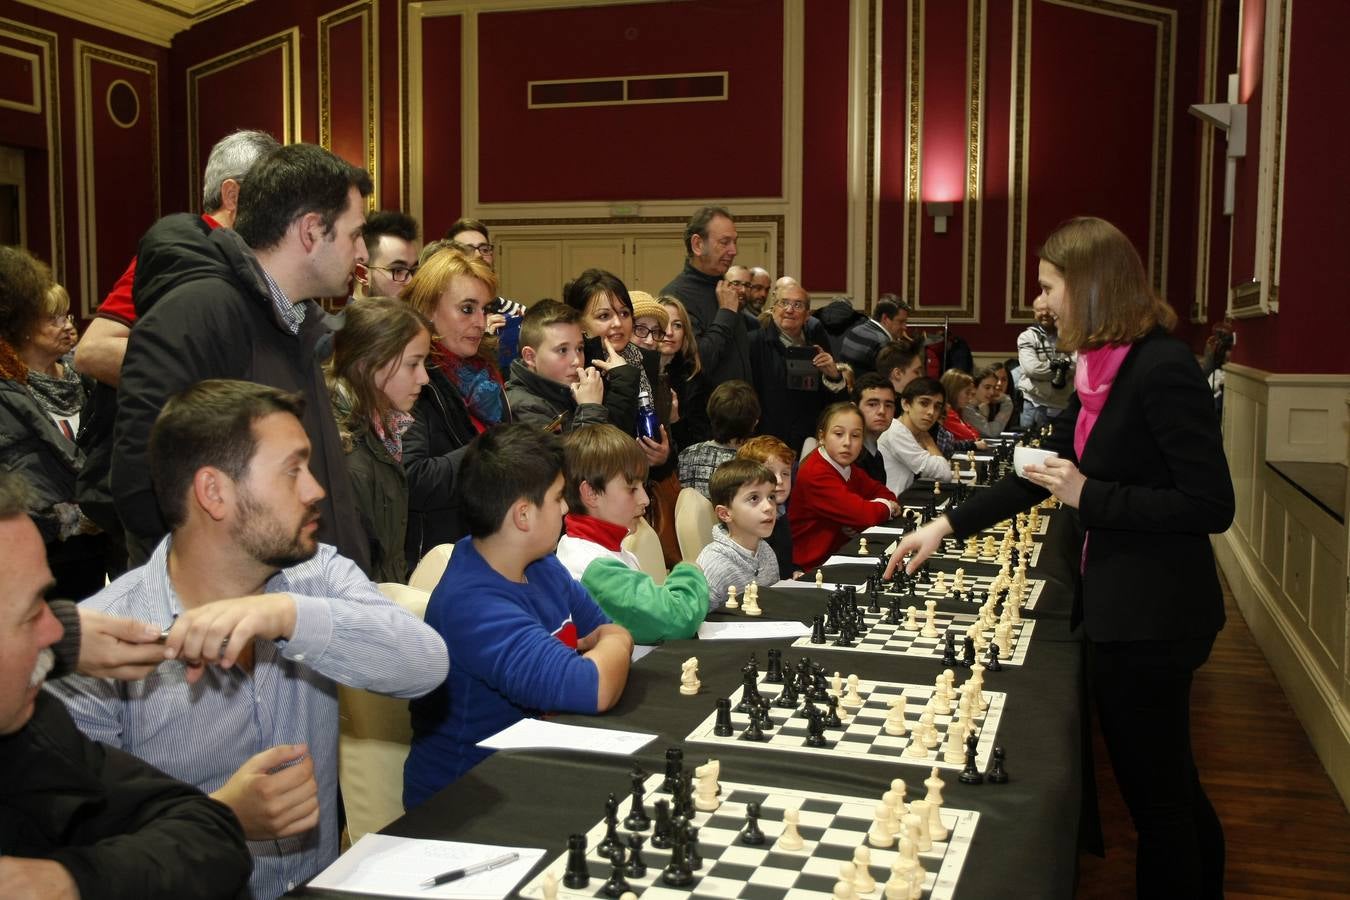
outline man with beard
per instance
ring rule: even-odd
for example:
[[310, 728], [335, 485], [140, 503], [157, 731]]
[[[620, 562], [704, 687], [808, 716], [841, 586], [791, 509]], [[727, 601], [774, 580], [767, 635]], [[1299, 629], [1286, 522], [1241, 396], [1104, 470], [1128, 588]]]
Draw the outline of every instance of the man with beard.
[[127, 683], [77, 676], [47, 687], [63, 699], [77, 724], [88, 737], [128, 751], [230, 806], [242, 824], [254, 858], [253, 897], [277, 897], [319, 872], [338, 856], [337, 770], [338, 716], [336, 683], [402, 697], [419, 697], [442, 683], [449, 667], [444, 643], [432, 629], [385, 598], [353, 562], [316, 540], [323, 489], [309, 471], [310, 443], [302, 426], [303, 402], [298, 396], [253, 383], [208, 379], [170, 400], [150, 434], [150, 470], [170, 534], [160, 541], [146, 565], [132, 571], [84, 603], [102, 612], [145, 621], [166, 629], [165, 662], [141, 682]]
[[772, 278], [767, 270], [758, 266], [750, 268], [750, 280], [751, 286], [746, 290], [745, 309], [758, 319], [764, 308], [772, 283]]
[[[78, 664], [81, 671], [118, 671], [88, 665], [89, 627], [80, 641], [81, 618], [67, 602], [62, 611], [42, 598], [53, 582], [40, 534], [27, 513], [34, 493], [16, 473], [0, 473], [0, 542], [6, 549], [6, 579], [0, 594], [0, 771], [7, 773], [0, 783], [0, 896], [8, 898], [58, 898], [132, 896], [203, 898], [235, 896], [248, 879], [249, 859], [238, 823], [225, 807], [128, 754], [96, 744], [81, 734], [59, 701], [39, 691], [45, 677], [59, 677]], [[108, 645], [131, 648], [133, 670], [141, 671], [137, 658], [145, 652], [162, 661], [162, 650], [152, 642], [154, 633], [136, 635], [141, 623], [121, 622], [130, 627]]]

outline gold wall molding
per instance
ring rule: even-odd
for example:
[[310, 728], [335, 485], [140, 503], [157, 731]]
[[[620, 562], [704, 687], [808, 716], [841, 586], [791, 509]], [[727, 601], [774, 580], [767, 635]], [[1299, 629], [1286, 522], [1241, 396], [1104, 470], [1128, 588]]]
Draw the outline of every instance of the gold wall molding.
[[59, 99], [59, 51], [56, 33], [6, 18], [0, 18], [0, 36], [17, 42], [34, 46], [41, 65], [41, 108], [47, 130], [48, 178], [48, 195], [50, 214], [51, 268], [57, 280], [64, 283], [67, 279], [64, 208], [63, 155], [62, 149]]
[[37, 53], [32, 53], [6, 46], [0, 46], [0, 54], [17, 58], [23, 60], [31, 66], [31, 88], [32, 100], [26, 103], [15, 100], [0, 98], [0, 108], [11, 109], [20, 112], [40, 114], [43, 108], [40, 75], [42, 71], [42, 61]]
[[905, 132], [906, 164], [904, 189], [905, 201], [902, 230], [903, 259], [902, 274], [906, 301], [917, 309], [919, 295], [920, 273], [919, 241], [922, 233], [921, 198], [921, 142], [923, 117], [924, 37], [924, 0], [907, 0], [907, 34], [906, 123]]
[[81, 22], [167, 48], [177, 34], [212, 17], [252, 2], [245, 0], [120, 0], [17, 0], [23, 3]]
[[[155, 219], [161, 215], [161, 169], [159, 124], [158, 63], [154, 60], [78, 39], [73, 42], [76, 77], [74, 104], [76, 124], [77, 190], [79, 217], [79, 247], [82, 267], [81, 316], [91, 319], [102, 296], [98, 281], [97, 246], [98, 225], [101, 221], [96, 201], [95, 160], [93, 130], [94, 110], [100, 106], [93, 92], [92, 67], [96, 61], [148, 76], [150, 86], [148, 102], [141, 104], [141, 113], [148, 111], [150, 117], [152, 184]], [[113, 211], [112, 217], [120, 215], [120, 211]]]
[[300, 140], [299, 111], [300, 107], [299, 28], [293, 27], [189, 67], [185, 74], [186, 82], [189, 201], [195, 206], [200, 202], [202, 190], [202, 149], [199, 145], [199, 84], [202, 80], [240, 64], [277, 51], [281, 67], [283, 135], [273, 135], [285, 145]]
[[[1215, 128], [1202, 128], [1198, 172], [1196, 263], [1194, 286], [1195, 293], [1190, 318], [1192, 323], [1202, 324], [1207, 321], [1208, 297], [1210, 282], [1210, 263], [1212, 232]], [[1219, 81], [1218, 69], [1219, 61], [1218, 47], [1221, 18], [1219, 0], [1206, 0], [1202, 101], [1209, 103], [1226, 101], [1226, 78], [1223, 98], [1217, 97]]]
[[353, 22], [359, 22], [362, 36], [362, 95], [361, 120], [364, 148], [364, 167], [372, 175], [373, 191], [367, 199], [368, 209], [380, 209], [379, 144], [379, 0], [357, 0], [359, 1], [318, 17], [319, 144], [327, 149], [332, 149], [332, 101], [330, 77], [332, 72], [331, 33], [333, 28]]
[[[1154, 26], [1156, 33], [1154, 86], [1154, 104], [1148, 249], [1145, 255], [1154, 289], [1163, 294], [1167, 282], [1169, 211], [1171, 172], [1171, 142], [1174, 115], [1173, 106], [1177, 14], [1174, 10], [1128, 0], [1039, 0], [1049, 4]], [[1031, 132], [1030, 65], [1032, 50], [1032, 0], [1015, 0], [1012, 51], [1013, 64], [1012, 107], [1010, 135], [1008, 281], [1004, 320], [1010, 323], [1032, 321], [1025, 307], [1026, 269], [1026, 229], [1027, 157]]]
[[961, 313], [953, 319], [959, 321], [979, 322], [981, 309], [980, 298], [983, 206], [982, 197], [985, 90], [985, 33], [987, 17], [987, 0], [968, 0], [967, 25], [967, 150], [963, 210], [963, 259]]

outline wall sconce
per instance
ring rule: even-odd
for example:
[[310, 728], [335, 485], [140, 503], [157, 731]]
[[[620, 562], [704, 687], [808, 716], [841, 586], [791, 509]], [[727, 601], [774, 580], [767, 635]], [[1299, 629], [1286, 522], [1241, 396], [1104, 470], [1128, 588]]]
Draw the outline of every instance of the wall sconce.
[[948, 220], [954, 213], [954, 203], [949, 201], [939, 202], [925, 202], [925, 209], [928, 215], [934, 219], [934, 230], [938, 235], [947, 233]]
[[1236, 159], [1245, 157], [1247, 140], [1247, 104], [1237, 103], [1238, 89], [1238, 74], [1229, 74], [1228, 79], [1227, 103], [1193, 104], [1188, 109], [1191, 114], [1226, 134], [1226, 156], [1223, 213], [1232, 216], [1234, 210]]

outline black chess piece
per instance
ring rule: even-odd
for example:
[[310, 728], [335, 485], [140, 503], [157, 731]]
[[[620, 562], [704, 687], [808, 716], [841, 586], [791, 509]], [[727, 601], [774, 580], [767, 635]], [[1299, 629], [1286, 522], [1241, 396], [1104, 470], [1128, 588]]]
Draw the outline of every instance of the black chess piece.
[[654, 806], [655, 812], [653, 831], [651, 839], [651, 846], [660, 849], [668, 849], [671, 845], [671, 827], [670, 804], [665, 799], [657, 800]]
[[965, 766], [957, 778], [961, 783], [974, 785], [983, 783], [984, 777], [979, 770], [976, 761], [977, 750], [975, 734], [973, 731], [966, 744], [965, 757]]
[[991, 766], [987, 775], [987, 778], [990, 783], [999, 784], [1007, 783], [1009, 779], [1005, 767], [1005, 753], [1004, 748], [1000, 746], [996, 746], [992, 751], [991, 762]]
[[775, 726], [770, 711], [770, 707], [768, 701], [764, 701], [756, 706], [752, 715], [762, 732], [768, 732], [773, 730]]
[[824, 617], [823, 615], [818, 614], [813, 617], [812, 626], [812, 632], [810, 638], [810, 642], [814, 644], [826, 644]]
[[699, 831], [698, 827], [689, 826], [687, 830], [687, 835], [685, 849], [685, 863], [691, 871], [699, 871], [703, 866], [703, 859], [698, 847], [698, 839]]
[[808, 722], [808, 733], [805, 743], [812, 747], [824, 747], [828, 745], [824, 735], [824, 718], [820, 710], [809, 706], [806, 711]]
[[940, 661], [940, 665], [944, 668], [956, 668], [959, 664], [955, 648], [955, 635], [953, 631], [948, 630], [945, 635], [943, 655]]
[[680, 887], [686, 886], [692, 883], [693, 876], [688, 864], [686, 855], [688, 836], [687, 821], [682, 820], [672, 826], [672, 850], [670, 860], [662, 874], [662, 881], [671, 886]]
[[568, 856], [566, 868], [563, 879], [564, 886], [570, 889], [579, 889], [584, 888], [588, 885], [590, 878], [586, 857], [586, 838], [584, 834], [571, 834], [568, 839]]
[[798, 691], [794, 678], [786, 678], [782, 689], [773, 704], [779, 708], [794, 709], [797, 707], [798, 697]]
[[644, 782], [648, 774], [635, 764], [630, 775], [632, 786], [632, 794], [630, 804], [630, 811], [623, 821], [624, 826], [631, 831], [643, 831], [650, 827], [650, 819], [644, 808], [645, 789]]
[[1004, 669], [1000, 661], [1000, 652], [999, 645], [995, 642], [991, 641], [988, 647], [986, 669], [990, 672], [999, 672]]
[[596, 848], [597, 852], [604, 857], [608, 857], [614, 848], [619, 845], [619, 838], [617, 832], [618, 821], [617, 810], [618, 803], [615, 794], [610, 792], [606, 800], [604, 821], [606, 828], [606, 834]]
[[714, 734], [723, 737], [730, 736], [734, 733], [731, 717], [731, 707], [729, 698], [719, 698], [716, 702], [716, 717], [714, 727]]
[[768, 652], [768, 661], [764, 680], [766, 683], [779, 684], [783, 683], [783, 677], [781, 661], [781, 650], [771, 648]]
[[757, 673], [753, 665], [749, 664], [741, 668], [742, 678], [742, 686], [741, 699], [734, 708], [737, 713], [746, 713], [750, 708], [758, 694]]
[[838, 714], [837, 707], [838, 699], [833, 695], [828, 695], [827, 700], [827, 711], [825, 715], [824, 722], [825, 726], [829, 728], [838, 728], [842, 727], [842, 721]]
[[969, 668], [973, 666], [976, 660], [976, 652], [973, 638], [966, 636], [963, 641], [963, 655], [960, 663], [963, 668]]
[[740, 739], [755, 742], [762, 742], [764, 739], [764, 735], [757, 718], [752, 716], [744, 731], [742, 733]]
[[664, 779], [659, 790], [668, 793], [674, 791], [679, 775], [683, 768], [683, 751], [679, 748], [668, 748], [666, 752], [666, 767]]
[[759, 671], [757, 657], [755, 653], [751, 652], [746, 666], [754, 673], [756, 680], [758, 680]]
[[846, 619], [841, 623], [839, 633], [832, 646], [844, 648], [853, 647], [853, 627], [851, 622]]
[[627, 838], [627, 842], [629, 850], [628, 857], [628, 862], [624, 869], [624, 874], [631, 878], [641, 878], [645, 876], [647, 871], [647, 866], [641, 854], [641, 850], [645, 839], [643, 835], [638, 833], [630, 833]]
[[886, 615], [882, 618], [882, 623], [887, 625], [896, 626], [902, 624], [899, 614], [899, 605], [895, 598], [893, 597], [889, 599]]
[[609, 877], [601, 888], [601, 893], [612, 898], [617, 898], [631, 889], [624, 872], [625, 851], [622, 845], [617, 845], [609, 855], [611, 866]]
[[746, 807], [746, 822], [739, 839], [742, 844], [753, 846], [763, 845], [765, 841], [765, 835], [757, 823], [760, 816], [760, 805], [756, 802], [749, 802]]

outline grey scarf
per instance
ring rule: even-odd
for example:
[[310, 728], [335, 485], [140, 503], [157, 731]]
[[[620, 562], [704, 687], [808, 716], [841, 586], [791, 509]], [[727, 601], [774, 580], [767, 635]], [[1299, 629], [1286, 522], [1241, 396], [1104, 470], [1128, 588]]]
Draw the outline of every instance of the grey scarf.
[[28, 388], [41, 407], [49, 414], [62, 418], [69, 418], [79, 413], [84, 403], [85, 395], [83, 384], [71, 365], [65, 363], [61, 364], [62, 375], [58, 377], [45, 374], [32, 369], [28, 370]]

